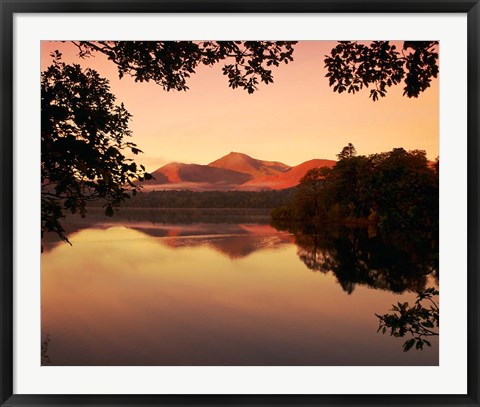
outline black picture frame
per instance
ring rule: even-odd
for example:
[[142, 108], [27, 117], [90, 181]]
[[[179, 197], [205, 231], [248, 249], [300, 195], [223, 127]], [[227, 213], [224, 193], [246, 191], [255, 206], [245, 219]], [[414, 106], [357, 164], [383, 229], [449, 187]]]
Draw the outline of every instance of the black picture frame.
[[[115, 405], [128, 406], [159, 405], [163, 406], [212, 405], [258, 406], [277, 405], [329, 405], [333, 406], [362, 405], [429, 406], [479, 406], [479, 299], [480, 287], [478, 274], [480, 253], [479, 236], [479, 161], [480, 155], [479, 132], [479, 97], [480, 93], [479, 36], [480, 0], [404, 0], [400, 1], [370, 0], [262, 0], [258, 1], [240, 0], [186, 0], [116, 0], [98, 1], [94, 0], [62, 1], [53, 0], [27, 1], [0, 0], [1, 10], [1, 117], [1, 155], [0, 159], [1, 177], [0, 222], [1, 242], [0, 247], [1, 269], [1, 310], [0, 317], [1, 341], [0, 406], [20, 406]], [[467, 13], [468, 31], [468, 300], [468, 373], [467, 394], [461, 395], [374, 395], [159, 395], [30, 395], [13, 393], [13, 274], [14, 270], [13, 253], [13, 174], [13, 18], [15, 13], [44, 13], [50, 13], [147, 13], [198, 12], [220, 13], [380, 13]]]

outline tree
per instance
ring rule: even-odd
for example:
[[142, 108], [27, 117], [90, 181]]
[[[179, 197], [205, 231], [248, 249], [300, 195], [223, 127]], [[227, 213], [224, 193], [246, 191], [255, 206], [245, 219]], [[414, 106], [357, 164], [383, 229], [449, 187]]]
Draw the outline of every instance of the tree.
[[[222, 73], [228, 77], [229, 86], [233, 88], [240, 87], [253, 94], [260, 82], [269, 83], [273, 82], [273, 76], [270, 67], [293, 61], [294, 41], [170, 41], [164, 42], [149, 41], [73, 41], [79, 50], [79, 56], [84, 57], [101, 52], [117, 65], [120, 78], [127, 73], [138, 81], [147, 81], [152, 80], [167, 90], [188, 90], [187, 80], [199, 65], [211, 66], [221, 61], [229, 62], [224, 65]], [[334, 91], [340, 93], [344, 92], [353, 93], [360, 91], [364, 87], [374, 87], [370, 91], [370, 97], [375, 101], [380, 97], [386, 96], [387, 88], [398, 84], [404, 79], [404, 96], [417, 97], [430, 86], [431, 80], [438, 76], [438, 41], [405, 41], [400, 51], [389, 41], [373, 41], [368, 45], [351, 41], [340, 41], [325, 58], [326, 75]]]
[[422, 232], [432, 234], [433, 239], [438, 240], [438, 223], [439, 215], [438, 202], [439, 198], [438, 175], [428, 162], [425, 151], [420, 150], [406, 151], [402, 148], [395, 148], [391, 152], [378, 154], [370, 156], [372, 170], [368, 182], [368, 189], [371, 194], [375, 194], [375, 207], [379, 218], [379, 222], [385, 232], [401, 229], [410, 229], [414, 228]]
[[362, 156], [357, 156], [355, 147], [350, 143], [336, 156], [339, 158], [332, 172], [332, 181], [329, 183], [330, 187], [329, 193], [337, 204], [338, 203], [343, 214], [347, 216], [360, 218], [369, 216], [372, 206], [371, 191], [368, 190], [368, 183], [364, 181], [371, 175], [371, 163], [368, 157]]
[[273, 82], [272, 71], [269, 67], [277, 67], [282, 63], [287, 64], [293, 60], [294, 41], [169, 41], [165, 42], [151, 41], [73, 41], [79, 50], [79, 54], [82, 58], [97, 53], [103, 53], [110, 60], [117, 65], [120, 79], [127, 74], [142, 82], [151, 80], [163, 87], [166, 91], [175, 90], [184, 91], [188, 89], [187, 80], [200, 65], [211, 66], [221, 61], [227, 61], [223, 68], [223, 74], [228, 77], [229, 86], [233, 88], [242, 88], [252, 93], [258, 89], [257, 85], [261, 82], [268, 84]]
[[324, 214], [325, 210], [325, 194], [323, 193], [325, 186], [325, 179], [329, 172], [329, 168], [312, 168], [301, 179], [297, 189], [294, 201], [294, 206], [297, 212], [300, 216], [300, 218], [317, 218], [320, 214]]
[[439, 71], [438, 64], [438, 41], [404, 41], [402, 50], [398, 51], [396, 46], [387, 41], [374, 41], [367, 45], [354, 41], [340, 41], [338, 45], [332, 49], [330, 55], [324, 57], [325, 66], [328, 71], [326, 75], [329, 79], [329, 84], [335, 92], [341, 93], [345, 91], [354, 94], [362, 89], [372, 87], [369, 97], [374, 101], [386, 96], [387, 88], [398, 84], [404, 79], [404, 90], [403, 95], [410, 97], [417, 97], [430, 86], [432, 79], [437, 77]]
[[356, 150], [352, 143], [348, 143], [348, 145], [344, 147], [340, 153], [336, 155], [339, 160], [343, 160], [347, 159], [352, 158], [355, 156], [356, 156]]
[[[288, 217], [305, 220], [312, 222], [319, 221], [363, 222], [376, 223], [383, 234], [390, 234], [394, 232], [415, 230], [419, 234], [431, 238], [433, 243], [438, 241], [438, 171], [428, 163], [425, 151], [415, 150], [406, 152], [403, 148], [396, 148], [391, 151], [367, 156], [356, 156], [354, 145], [350, 144], [343, 148], [334, 167], [330, 169], [314, 169], [308, 172], [298, 185], [296, 193], [288, 211], [274, 211], [271, 215], [278, 218], [280, 214], [285, 221]], [[324, 220], [318, 219], [321, 214]]]
[[[418, 350], [423, 350], [424, 344], [431, 348], [431, 344], [425, 337], [438, 336], [439, 320], [439, 308], [436, 298], [439, 294], [438, 290], [433, 288], [429, 288], [416, 294], [417, 298], [413, 306], [409, 306], [408, 302], [402, 303], [399, 302], [391, 308], [393, 312], [382, 315], [375, 314], [379, 320], [379, 327], [377, 332], [382, 331], [383, 335], [389, 330], [391, 336], [398, 337], [404, 337], [409, 334], [411, 338], [404, 342], [403, 346], [404, 352], [408, 351], [414, 347]], [[424, 306], [424, 301], [428, 303], [428, 307]]]
[[139, 166], [124, 155], [124, 150], [128, 150], [137, 155], [140, 151], [134, 143], [124, 140], [132, 135], [127, 126], [131, 116], [122, 104], [116, 105], [114, 95], [110, 93], [108, 80], [100, 77], [96, 71], [90, 69], [82, 70], [79, 65], [67, 65], [60, 60], [61, 54], [55, 52], [53, 64], [41, 75], [41, 187], [42, 237], [45, 232], [54, 232], [65, 241], [69, 242], [61, 222], [67, 212], [85, 214], [87, 201], [102, 199], [105, 207], [105, 213], [111, 216], [117, 206], [138, 189], [135, 182], [149, 177], [143, 166]]

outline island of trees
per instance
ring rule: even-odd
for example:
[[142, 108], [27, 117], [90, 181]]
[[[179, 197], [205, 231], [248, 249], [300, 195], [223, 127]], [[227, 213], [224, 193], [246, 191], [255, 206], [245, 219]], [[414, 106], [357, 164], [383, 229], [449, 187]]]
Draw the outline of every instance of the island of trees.
[[303, 177], [292, 200], [287, 204], [272, 210], [272, 218], [278, 224], [292, 222], [315, 224], [326, 222], [335, 222], [354, 226], [376, 224], [382, 232], [397, 232], [403, 230], [414, 231], [435, 240], [438, 234], [439, 210], [439, 184], [438, 179], [439, 161], [429, 162], [424, 151], [417, 150], [407, 151], [402, 148], [396, 148], [391, 151], [367, 156], [357, 155], [354, 145], [348, 144], [338, 155], [338, 161], [333, 168], [312, 169]]

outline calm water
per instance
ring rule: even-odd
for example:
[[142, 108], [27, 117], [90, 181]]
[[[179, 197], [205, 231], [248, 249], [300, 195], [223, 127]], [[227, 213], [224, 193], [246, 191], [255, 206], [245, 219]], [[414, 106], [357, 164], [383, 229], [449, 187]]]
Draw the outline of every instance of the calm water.
[[130, 209], [108, 219], [92, 212], [85, 220], [72, 219], [68, 226], [72, 246], [47, 239], [42, 256], [42, 336], [49, 339], [47, 353], [50, 365], [438, 365], [438, 339], [432, 338], [432, 347], [422, 351], [403, 352], [402, 345], [406, 339], [377, 334], [378, 321], [374, 313], [385, 314], [396, 301], [414, 302], [414, 290], [439, 284], [429, 261], [421, 254], [380, 241], [372, 230], [325, 230], [281, 231], [269, 225], [268, 213], [254, 210], [217, 210], [207, 211]]

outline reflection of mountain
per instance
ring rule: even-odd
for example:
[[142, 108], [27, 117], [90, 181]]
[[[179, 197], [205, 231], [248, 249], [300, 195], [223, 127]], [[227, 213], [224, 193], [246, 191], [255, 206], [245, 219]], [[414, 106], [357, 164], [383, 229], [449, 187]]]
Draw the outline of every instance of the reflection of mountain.
[[285, 244], [292, 243], [291, 235], [286, 234], [281, 235], [233, 235], [215, 236], [187, 237], [165, 238], [162, 242], [170, 247], [178, 248], [183, 247], [193, 247], [207, 245], [227, 256], [231, 259], [236, 259], [245, 257], [259, 250], [275, 249]]
[[336, 161], [328, 160], [310, 160], [294, 167], [289, 166], [280, 162], [260, 160], [241, 153], [231, 152], [225, 156], [207, 165], [172, 163], [163, 166], [152, 173], [155, 179], [143, 182], [145, 190], [158, 189], [186, 189], [199, 191], [214, 190], [275, 190], [288, 188], [296, 186], [309, 169], [321, 167], [332, 167]]
[[[161, 238], [160, 243], [173, 248], [189, 247], [207, 245], [233, 259], [245, 257], [258, 250], [273, 249], [294, 241], [290, 233], [281, 232], [266, 223], [268, 219], [268, 211], [262, 210], [229, 210], [225, 211], [211, 210], [153, 210], [129, 209], [118, 213], [112, 218], [108, 218], [100, 210], [92, 211], [86, 219], [76, 216], [69, 218], [65, 225], [69, 236], [85, 228], [106, 229], [115, 226], [122, 226], [139, 231], [149, 236]], [[59, 244], [63, 244], [55, 234], [47, 234], [43, 242], [43, 248], [46, 253]]]
[[196, 224], [194, 225], [180, 225], [163, 227], [160, 225], [154, 227], [150, 225], [131, 225], [130, 227], [152, 236], [160, 237], [164, 237], [161, 242], [166, 245], [173, 248], [193, 247], [207, 245], [224, 254], [231, 259], [235, 259], [245, 257], [259, 250], [274, 249], [294, 241], [289, 233], [280, 233], [274, 228], [268, 225], [258, 225], [250, 224], [246, 225], [238, 224], [223, 225], [213, 224]]
[[[68, 236], [80, 230], [87, 228], [99, 228], [104, 229], [116, 224], [129, 227], [133, 225], [147, 227], [154, 226], [150, 234], [160, 237], [169, 236], [178, 229], [187, 230], [191, 233], [196, 229], [196, 224], [210, 224], [210, 234], [214, 234], [219, 229], [225, 229], [228, 225], [241, 224], [250, 226], [255, 225], [268, 225], [269, 219], [269, 209], [237, 208], [239, 209], [191, 208], [132, 208], [120, 209], [112, 218], [105, 216], [104, 208], [89, 208], [87, 216], [83, 218], [78, 215], [68, 215], [63, 225]], [[48, 251], [60, 242], [58, 236], [54, 233], [46, 233], [42, 239], [43, 251]], [[230, 233], [236, 233], [235, 229]]]

